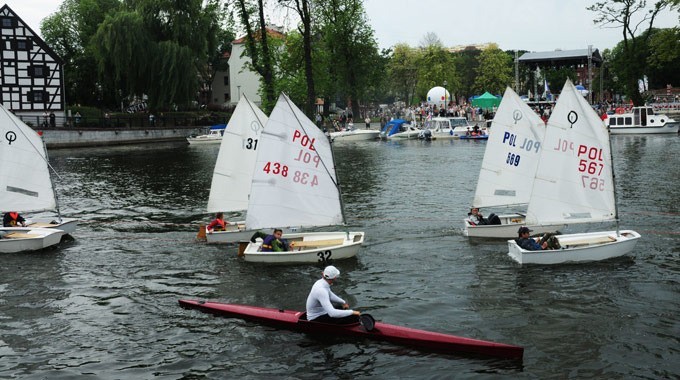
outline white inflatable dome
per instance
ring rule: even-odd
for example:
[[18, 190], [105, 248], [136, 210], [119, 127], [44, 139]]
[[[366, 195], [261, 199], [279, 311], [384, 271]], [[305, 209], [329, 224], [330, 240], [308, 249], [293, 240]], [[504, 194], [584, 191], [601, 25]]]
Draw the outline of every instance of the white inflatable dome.
[[442, 87], [438, 86], [430, 89], [427, 94], [427, 103], [430, 104], [440, 106], [440, 107], [446, 103], [451, 101], [451, 97], [449, 92]]

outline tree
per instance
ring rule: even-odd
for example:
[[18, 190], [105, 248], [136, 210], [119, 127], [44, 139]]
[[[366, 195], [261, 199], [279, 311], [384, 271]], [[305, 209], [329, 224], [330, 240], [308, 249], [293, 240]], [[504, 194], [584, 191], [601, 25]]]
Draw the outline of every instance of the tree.
[[307, 89], [307, 100], [304, 109], [309, 118], [313, 116], [316, 99], [316, 93], [314, 81], [312, 51], [312, 23], [311, 0], [279, 0], [281, 3], [294, 10], [300, 18], [300, 24], [298, 30], [302, 37], [303, 57], [305, 77]]
[[421, 58], [420, 50], [413, 49], [404, 43], [395, 45], [387, 66], [387, 75], [390, 81], [393, 91], [408, 104], [412, 104], [418, 82], [419, 61]]
[[512, 72], [512, 60], [506, 53], [499, 49], [497, 45], [493, 44], [483, 50], [479, 58], [479, 66], [477, 69], [477, 77], [475, 81], [475, 90], [481, 93], [487, 91], [496, 94], [503, 93], [506, 87], [510, 85], [513, 81]]
[[319, 13], [319, 22], [317, 34], [321, 37], [324, 49], [328, 55], [328, 64], [325, 68], [329, 70], [330, 80], [327, 95], [335, 96], [335, 100], [343, 99], [352, 110], [353, 114], [359, 116], [360, 112], [359, 102], [367, 97], [371, 89], [380, 81], [378, 69], [384, 66], [384, 62], [379, 53], [373, 31], [369, 25], [361, 0], [320, 0], [316, 8]]
[[433, 87], [438, 86], [444, 86], [445, 81], [447, 83], [446, 87], [449, 92], [454, 92], [459, 86], [459, 80], [455, 68], [453, 56], [440, 45], [436, 44], [431, 44], [422, 50], [418, 64], [419, 69], [418, 74], [417, 93], [420, 99], [425, 99], [428, 91]]
[[[643, 53], [643, 47], [648, 45], [654, 23], [658, 14], [670, 5], [678, 5], [676, 0], [658, 0], [648, 9], [646, 0], [608, 0], [606, 1], [599, 1], [586, 9], [596, 13], [597, 17], [593, 22], [602, 26], [609, 26], [622, 29], [623, 43], [620, 58], [627, 63], [621, 67], [619, 75], [625, 84], [626, 93], [635, 105], [644, 105], [644, 100], [638, 89], [638, 80], [643, 77], [646, 64], [646, 57]], [[642, 33], [638, 34], [639, 29], [645, 29]]]
[[250, 57], [252, 69], [261, 76], [264, 94], [263, 99], [263, 108], [267, 111], [272, 109], [277, 99], [275, 89], [275, 74], [273, 60], [273, 54], [270, 44], [269, 33], [267, 29], [265, 17], [263, 0], [256, 0], [255, 4], [247, 0], [237, 0], [237, 11], [241, 24], [244, 26], [246, 34], [246, 53]]
[[72, 103], [98, 105], [115, 104], [115, 99], [111, 94], [116, 93], [107, 89], [107, 81], [103, 81], [98, 77], [97, 66], [93, 50], [90, 44], [90, 40], [107, 14], [120, 8], [121, 4], [116, 0], [65, 0], [59, 7], [58, 11], [44, 19], [41, 23], [41, 31], [44, 39], [47, 43], [64, 61], [64, 83], [66, 100]]

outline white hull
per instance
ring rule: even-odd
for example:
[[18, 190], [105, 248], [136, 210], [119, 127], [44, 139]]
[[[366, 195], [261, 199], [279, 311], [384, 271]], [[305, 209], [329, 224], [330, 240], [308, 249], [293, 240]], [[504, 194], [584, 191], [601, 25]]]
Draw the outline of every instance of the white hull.
[[59, 220], [57, 218], [31, 218], [32, 223], [28, 226], [30, 227], [47, 228], [63, 230], [65, 234], [70, 234], [75, 232], [77, 225], [78, 220], [73, 218], [61, 218], [61, 223], [52, 223]]
[[7, 228], [0, 228], [3, 235], [0, 239], [0, 253], [11, 253], [25, 251], [34, 251], [46, 248], [58, 244], [61, 240], [64, 231], [58, 229], [44, 228], [13, 227]]
[[393, 140], [392, 139], [398, 140], [401, 139], [417, 139], [420, 132], [417, 130], [414, 131], [404, 132], [397, 133], [390, 136], [387, 136], [387, 139]]
[[360, 141], [375, 140], [379, 138], [380, 132], [375, 130], [364, 130], [357, 129], [350, 131], [332, 132], [330, 135], [332, 142], [355, 141]]
[[634, 248], [640, 236], [637, 232], [630, 230], [622, 230], [617, 237], [616, 231], [610, 231], [561, 235], [556, 235], [562, 248], [555, 250], [548, 250], [528, 251], [519, 247], [514, 239], [508, 241], [509, 251], [508, 255], [514, 260], [520, 264], [554, 264], [587, 262], [604, 260], [629, 254]]
[[187, 142], [192, 145], [202, 144], [206, 144], [221, 143], [222, 139], [222, 136], [221, 136], [199, 135], [201, 136], [193, 137], [187, 137]]
[[356, 256], [364, 240], [364, 232], [316, 232], [312, 233], [284, 234], [283, 238], [287, 239], [289, 243], [292, 243], [292, 250], [285, 252], [259, 252], [262, 242], [259, 238], [256, 243], [249, 243], [243, 254], [245, 260], [251, 262], [292, 264], [297, 263], [313, 263], [333, 261], [337, 260], [350, 258]]
[[[518, 214], [505, 214], [497, 216], [501, 219], [501, 225], [480, 225], [474, 226], [470, 224], [468, 220], [464, 220], [464, 226], [463, 235], [470, 237], [493, 238], [514, 238], [518, 236], [518, 229], [525, 224], [525, 216]], [[556, 224], [552, 225], [545, 225], [537, 226], [533, 225], [527, 226], [532, 230], [534, 234], [541, 234], [549, 232], [554, 232], [560, 229], [563, 229], [567, 226], [563, 224]]]
[[673, 133], [677, 134], [679, 130], [680, 123], [676, 122], [672, 123], [668, 123], [662, 126], [611, 126], [609, 127], [611, 135], [634, 134], [669, 134]]
[[[207, 244], [216, 244], [235, 243], [243, 241], [248, 241], [257, 230], [246, 229], [245, 222], [242, 221], [235, 224], [230, 224], [226, 226], [227, 231], [219, 231], [210, 233], [206, 233]], [[298, 231], [298, 227], [291, 227], [282, 229], [284, 233], [294, 233]]]

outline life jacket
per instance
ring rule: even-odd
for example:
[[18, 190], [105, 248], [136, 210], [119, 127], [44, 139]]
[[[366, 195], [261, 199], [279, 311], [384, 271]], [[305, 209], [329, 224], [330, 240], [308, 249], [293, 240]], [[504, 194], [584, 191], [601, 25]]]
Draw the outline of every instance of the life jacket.
[[213, 231], [225, 231], [226, 229], [226, 224], [224, 220], [220, 219], [216, 219], [215, 221], [219, 224], [217, 226], [213, 227]]
[[272, 245], [273, 241], [277, 239], [274, 235], [267, 235], [263, 240], [262, 247], [261, 251], [266, 252], [271, 252], [273, 251], [273, 247]]
[[17, 212], [10, 212], [9, 214], [11, 219], [9, 223], [11, 227], [12, 226], [16, 226], [17, 224], [17, 220], [19, 216], [19, 213]]

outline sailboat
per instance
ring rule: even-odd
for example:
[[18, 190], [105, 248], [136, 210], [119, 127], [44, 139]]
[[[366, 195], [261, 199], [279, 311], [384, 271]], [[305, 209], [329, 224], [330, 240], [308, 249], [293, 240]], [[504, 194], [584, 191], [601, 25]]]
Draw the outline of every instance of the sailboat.
[[0, 227], [0, 252], [4, 253], [35, 250], [45, 248], [59, 243], [63, 234], [74, 232], [77, 223], [76, 219], [62, 219], [59, 213], [58, 204], [50, 174], [47, 153], [43, 140], [37, 133], [0, 104], [0, 212], [34, 212], [50, 210], [57, 210], [57, 218], [28, 220], [29, 227]]
[[[499, 214], [500, 224], [474, 225], [468, 220], [464, 220], [464, 235], [471, 237], [498, 238], [506, 238], [517, 237], [518, 228], [526, 223], [524, 214], [529, 200], [545, 134], [545, 124], [540, 118], [509, 86], [505, 92], [492, 123], [472, 205], [479, 208], [503, 207], [521, 209], [522, 212]], [[562, 223], [530, 226], [536, 233], [553, 232], [566, 226]]]
[[633, 250], [641, 234], [631, 230], [619, 230], [610, 142], [607, 128], [571, 81], [567, 80], [548, 123], [527, 211], [526, 222], [531, 225], [542, 225], [560, 223], [571, 224], [616, 221], [616, 231], [610, 231], [557, 235], [561, 249], [530, 251], [520, 248], [515, 240], [508, 240], [509, 256], [520, 264], [553, 264], [602, 260], [628, 254]]
[[[235, 212], [247, 210], [251, 184], [260, 135], [269, 118], [255, 105], [244, 94], [239, 101], [229, 121], [228, 126], [223, 135], [213, 175], [207, 208], [207, 212]], [[245, 220], [228, 224], [225, 231], [217, 231], [206, 234], [207, 243], [231, 243], [249, 239], [254, 231], [246, 228]]]
[[[270, 229], [288, 226], [315, 227], [339, 225], [345, 222], [340, 189], [337, 179], [331, 143], [321, 130], [299, 110], [285, 94], [281, 94], [261, 136], [252, 182], [246, 220], [248, 228]], [[364, 240], [364, 232], [322, 232], [286, 234], [284, 230], [284, 237], [291, 245], [292, 249], [285, 252], [261, 252], [261, 240], [248, 244], [243, 253], [245, 261], [277, 263], [297, 263], [322, 262], [347, 258], [355, 256]]]

